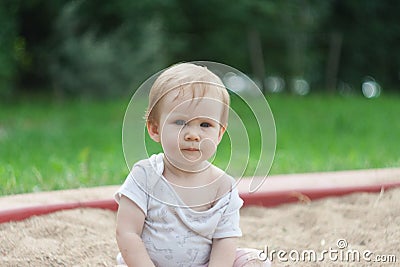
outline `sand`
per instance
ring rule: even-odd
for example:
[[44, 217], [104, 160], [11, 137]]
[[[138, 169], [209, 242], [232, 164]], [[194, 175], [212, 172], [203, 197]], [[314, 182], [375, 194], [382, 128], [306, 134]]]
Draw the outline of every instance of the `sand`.
[[[374, 254], [367, 253], [368, 259], [375, 260], [376, 256], [387, 255], [386, 260], [393, 260], [390, 255], [396, 256], [398, 265], [400, 261], [400, 188], [378, 193], [357, 193], [341, 197], [323, 199], [307, 203], [287, 204], [272, 208], [252, 207], [243, 208], [241, 212], [241, 224], [243, 235], [239, 242], [240, 246], [264, 249], [273, 260], [273, 266], [395, 266], [395, 263], [367, 262], [362, 258], [362, 253], [370, 251]], [[0, 266], [114, 266], [117, 249], [115, 238], [115, 213], [107, 210], [93, 209], [74, 209], [31, 218], [24, 221], [0, 224]], [[314, 250], [320, 260], [321, 254], [326, 249], [324, 261], [314, 262], [312, 258], [296, 263], [297, 251], [300, 255], [305, 250]], [[360, 251], [361, 258], [359, 262], [349, 262], [344, 259], [335, 261], [335, 256], [340, 257], [345, 251]], [[340, 246], [348, 245], [342, 249], [338, 249], [338, 239]], [[276, 252], [282, 251], [279, 258]], [[356, 255], [349, 260], [357, 259]]]

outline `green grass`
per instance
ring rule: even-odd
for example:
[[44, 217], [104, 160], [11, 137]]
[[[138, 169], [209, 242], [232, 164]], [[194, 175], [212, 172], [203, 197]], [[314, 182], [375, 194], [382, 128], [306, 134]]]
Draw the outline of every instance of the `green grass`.
[[[123, 117], [128, 100], [92, 102], [71, 101], [61, 104], [43, 100], [33, 101], [24, 100], [16, 104], [1, 104], [0, 111], [0, 194], [7, 194], [115, 184], [122, 183], [128, 171], [123, 155], [121, 141], [121, 130]], [[301, 97], [282, 95], [269, 95], [268, 100], [274, 114], [277, 130], [277, 148], [271, 174], [342, 170], [349, 169], [376, 168], [400, 166], [400, 117], [400, 95], [391, 95], [369, 100], [361, 97], [347, 97], [316, 95]], [[240, 165], [249, 156], [236, 145], [230, 151], [230, 140], [224, 137], [224, 146], [219, 151], [215, 160], [220, 166], [225, 166], [227, 156], [232, 153], [232, 166]], [[257, 148], [259, 140], [256, 136], [250, 136], [250, 166], [254, 165], [260, 152]], [[253, 119], [247, 119], [246, 127], [254, 128]], [[235, 125], [229, 125], [231, 131], [235, 130]], [[247, 111], [239, 105], [237, 109]]]
[[124, 102], [88, 102], [72, 102], [61, 104], [47, 103], [42, 101], [33, 103], [27, 101], [18, 105], [2, 107], [0, 115], [0, 188], [2, 194], [70, 188], [110, 184], [120, 182], [122, 176], [127, 174], [121, 147], [121, 137], [122, 117], [124, 113]]
[[391, 96], [384, 96], [377, 99], [367, 99], [360, 97], [340, 97], [316, 96], [301, 98], [291, 97], [271, 99], [270, 103], [275, 116], [278, 140], [277, 145], [277, 152], [271, 173], [290, 173], [371, 168], [400, 167], [400, 145], [399, 141], [400, 133], [400, 95]]

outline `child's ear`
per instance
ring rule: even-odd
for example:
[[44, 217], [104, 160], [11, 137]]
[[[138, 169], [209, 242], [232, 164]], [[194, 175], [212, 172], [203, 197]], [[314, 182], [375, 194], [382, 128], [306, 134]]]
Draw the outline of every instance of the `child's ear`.
[[218, 139], [218, 143], [221, 141], [224, 134], [227, 128], [227, 124], [225, 125], [220, 125], [220, 127]]
[[146, 124], [149, 135], [152, 140], [159, 143], [160, 142], [160, 138], [159, 129], [158, 123], [157, 123], [153, 121], [147, 121], [147, 123]]

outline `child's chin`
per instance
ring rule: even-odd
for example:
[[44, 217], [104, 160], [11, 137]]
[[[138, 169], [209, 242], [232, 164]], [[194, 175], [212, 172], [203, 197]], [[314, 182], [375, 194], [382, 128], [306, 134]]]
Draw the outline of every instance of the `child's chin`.
[[184, 161], [190, 164], [191, 163], [197, 164], [202, 161], [202, 156], [200, 152], [198, 151], [183, 151], [182, 155], [183, 161]]
[[209, 162], [202, 159], [197, 158], [197, 160], [193, 160], [187, 159], [182, 162], [177, 163], [175, 167], [177, 167], [182, 170], [189, 172], [200, 172], [207, 168], [208, 167], [210, 163]]

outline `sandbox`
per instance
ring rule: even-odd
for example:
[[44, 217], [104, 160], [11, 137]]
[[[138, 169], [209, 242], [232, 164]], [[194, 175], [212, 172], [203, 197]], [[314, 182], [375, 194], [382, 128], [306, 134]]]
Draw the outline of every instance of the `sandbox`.
[[[322, 266], [354, 265], [365, 266], [393, 266], [394, 262], [378, 263], [375, 256], [393, 256], [399, 263], [400, 257], [397, 253], [400, 246], [400, 210], [398, 206], [400, 194], [400, 168], [285, 175], [270, 176], [254, 194], [249, 192], [250, 179], [241, 179], [238, 185], [241, 196], [245, 202], [242, 212], [241, 224], [243, 235], [239, 242], [240, 246], [259, 248], [265, 250], [273, 260], [274, 266]], [[105, 186], [107, 187], [88, 188], [7, 196], [0, 198], [0, 266], [113, 266], [117, 248], [115, 240], [115, 211], [117, 207], [111, 196], [119, 186]], [[350, 262], [327, 259], [304, 262], [299, 259], [295, 260], [297, 253], [312, 250], [318, 255], [330, 249], [346, 253], [349, 249], [360, 252], [371, 251], [370, 259], [361, 259], [357, 262]], [[278, 251], [286, 252], [286, 257], [278, 258]], [[346, 244], [342, 249], [337, 245]]]

